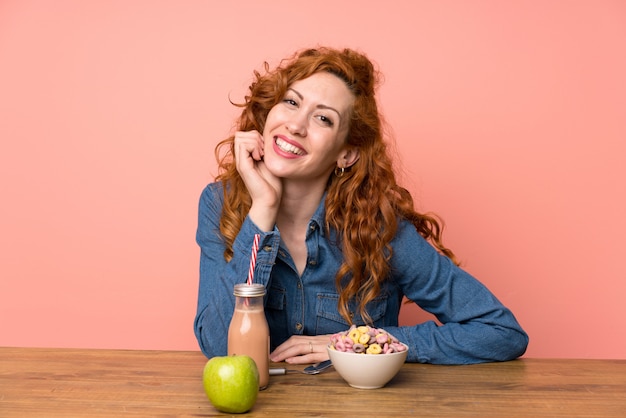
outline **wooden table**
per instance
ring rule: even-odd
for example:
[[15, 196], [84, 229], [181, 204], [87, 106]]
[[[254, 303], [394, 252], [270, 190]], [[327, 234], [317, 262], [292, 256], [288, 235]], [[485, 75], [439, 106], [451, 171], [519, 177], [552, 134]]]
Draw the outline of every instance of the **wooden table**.
[[[626, 360], [571, 360], [523, 359], [510, 362], [463, 366], [441, 366], [406, 363], [397, 376], [383, 389], [362, 390], [350, 388], [333, 369], [318, 375], [290, 374], [271, 377], [269, 389], [260, 392], [257, 403], [247, 416], [288, 417], [387, 417], [395, 416], [446, 417], [480, 416], [485, 417], [577, 417], [626, 417]], [[101, 416], [128, 417], [200, 417], [224, 415], [214, 409], [204, 394], [201, 375], [206, 358], [198, 352], [16, 348], [0, 348], [0, 417], [96, 417]]]

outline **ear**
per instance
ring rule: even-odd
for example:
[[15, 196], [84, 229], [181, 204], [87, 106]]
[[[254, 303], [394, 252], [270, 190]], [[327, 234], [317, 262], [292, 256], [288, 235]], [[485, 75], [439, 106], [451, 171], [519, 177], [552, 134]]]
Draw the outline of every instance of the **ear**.
[[353, 165], [358, 161], [360, 155], [358, 148], [349, 148], [342, 151], [337, 161], [337, 166], [345, 168], [351, 167]]

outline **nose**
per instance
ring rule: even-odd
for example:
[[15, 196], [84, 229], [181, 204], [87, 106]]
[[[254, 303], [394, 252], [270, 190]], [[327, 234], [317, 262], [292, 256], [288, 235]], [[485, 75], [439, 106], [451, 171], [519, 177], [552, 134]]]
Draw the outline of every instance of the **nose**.
[[306, 136], [307, 130], [307, 125], [308, 119], [307, 115], [303, 112], [293, 112], [290, 116], [285, 125], [288, 131], [292, 134], [302, 136]]

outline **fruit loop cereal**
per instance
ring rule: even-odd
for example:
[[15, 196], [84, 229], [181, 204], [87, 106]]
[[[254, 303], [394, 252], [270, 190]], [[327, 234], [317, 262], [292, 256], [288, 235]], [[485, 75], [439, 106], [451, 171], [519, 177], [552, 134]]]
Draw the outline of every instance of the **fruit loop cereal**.
[[382, 329], [379, 329], [367, 326], [360, 326], [352, 325], [348, 330], [338, 333], [332, 335], [330, 345], [331, 349], [344, 352], [351, 352], [359, 354], [386, 354], [405, 351], [407, 348], [396, 338]]

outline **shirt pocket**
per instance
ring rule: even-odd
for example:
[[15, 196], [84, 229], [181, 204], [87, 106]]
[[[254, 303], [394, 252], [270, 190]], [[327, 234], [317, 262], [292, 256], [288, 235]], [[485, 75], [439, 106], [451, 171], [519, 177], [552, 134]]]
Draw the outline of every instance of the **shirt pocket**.
[[265, 312], [270, 330], [270, 350], [274, 349], [288, 338], [287, 327], [288, 318], [287, 317], [286, 303], [287, 297], [285, 289], [275, 286], [271, 286], [268, 293], [265, 308]]
[[269, 290], [268, 295], [267, 293], [266, 309], [277, 310], [281, 311], [284, 310], [286, 303], [286, 290], [275, 286], [272, 286]]
[[[346, 321], [338, 312], [338, 307], [339, 295], [334, 293], [318, 293], [316, 303], [316, 334], [330, 334], [346, 330], [351, 324]], [[385, 315], [387, 310], [388, 298], [386, 295], [380, 295], [366, 305], [369, 314], [373, 323], [372, 326], [380, 327], [385, 324]], [[359, 313], [356, 304], [350, 304], [350, 311], [353, 313], [352, 322], [357, 325], [364, 325], [365, 322]]]

